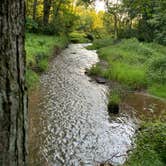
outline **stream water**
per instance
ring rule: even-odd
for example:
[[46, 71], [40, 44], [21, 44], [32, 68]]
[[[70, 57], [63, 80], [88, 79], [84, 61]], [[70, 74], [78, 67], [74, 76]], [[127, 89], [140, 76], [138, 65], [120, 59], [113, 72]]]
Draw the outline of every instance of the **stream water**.
[[107, 111], [107, 96], [108, 88], [107, 86], [98, 84], [92, 81], [89, 77], [85, 75], [85, 69], [89, 68], [99, 60], [95, 51], [90, 51], [85, 48], [88, 44], [72, 44], [59, 55], [52, 60], [49, 71], [41, 76], [41, 87], [38, 92], [31, 95], [29, 117], [30, 115], [29, 140], [30, 166], [94, 166], [100, 163], [106, 162], [114, 165], [123, 164], [127, 158], [127, 152], [133, 147], [133, 138], [137, 126], [133, 117], [124, 111], [114, 118], [110, 116]]

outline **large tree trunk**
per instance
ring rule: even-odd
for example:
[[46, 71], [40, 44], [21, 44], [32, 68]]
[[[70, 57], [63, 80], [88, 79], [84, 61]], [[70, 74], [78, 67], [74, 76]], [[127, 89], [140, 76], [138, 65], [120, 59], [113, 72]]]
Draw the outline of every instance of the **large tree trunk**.
[[37, 0], [34, 0], [33, 5], [33, 20], [36, 20], [36, 16], [37, 4]]
[[24, 0], [1, 0], [0, 5], [0, 166], [23, 166], [27, 165], [27, 123], [27, 95], [25, 85], [25, 52], [24, 47], [25, 13], [25, 4]]
[[46, 25], [48, 24], [50, 12], [51, 4], [51, 0], [44, 0], [44, 9], [43, 20], [43, 24]]

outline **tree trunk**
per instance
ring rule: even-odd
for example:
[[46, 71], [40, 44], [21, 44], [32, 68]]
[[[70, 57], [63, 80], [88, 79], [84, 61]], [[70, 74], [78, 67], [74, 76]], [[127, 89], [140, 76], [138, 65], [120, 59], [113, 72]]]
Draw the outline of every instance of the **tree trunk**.
[[44, 0], [44, 11], [43, 20], [43, 24], [46, 25], [48, 24], [50, 12], [51, 4], [51, 0]]
[[114, 17], [114, 39], [116, 40], [118, 37], [118, 25], [117, 27], [118, 22], [117, 17], [115, 12]]
[[61, 6], [63, 1], [61, 0], [59, 0], [59, 2], [57, 6], [56, 7], [54, 14], [55, 18], [57, 17]]
[[24, 47], [25, 13], [25, 4], [24, 0], [1, 0], [0, 7], [0, 166], [27, 166], [27, 157], [28, 153], [27, 148], [27, 102], [27, 94], [25, 84], [25, 52]]
[[37, 0], [34, 0], [33, 7], [33, 20], [36, 20], [36, 16], [37, 4]]

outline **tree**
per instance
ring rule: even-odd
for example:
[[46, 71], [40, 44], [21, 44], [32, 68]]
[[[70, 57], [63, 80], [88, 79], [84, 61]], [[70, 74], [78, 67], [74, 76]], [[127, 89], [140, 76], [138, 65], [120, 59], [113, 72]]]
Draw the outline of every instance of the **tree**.
[[27, 164], [27, 110], [27, 94], [25, 84], [25, 54], [24, 45], [25, 7], [25, 2], [18, 0], [7, 1], [5, 0], [1, 0], [0, 7], [0, 69], [0, 166], [26, 166]]
[[107, 12], [111, 15], [113, 16], [114, 20], [114, 39], [117, 39], [118, 37], [118, 24], [121, 24], [119, 23], [120, 21], [120, 16], [122, 16], [121, 11], [122, 13], [121, 4], [118, 0], [115, 2], [117, 3], [113, 2], [115, 3], [108, 1], [110, 0], [106, 0]]
[[34, 0], [33, 5], [33, 20], [35, 21], [36, 20], [36, 16], [37, 4], [37, 0]]
[[160, 2], [159, 1], [147, 0], [133, 0], [135, 1], [129, 0], [123, 0], [123, 7], [126, 8], [126, 11], [129, 16], [131, 20], [134, 19], [138, 20], [137, 21], [137, 36], [139, 40], [143, 41], [147, 41], [149, 42], [153, 40], [154, 36], [154, 32], [155, 28], [149, 22], [150, 19], [151, 21], [154, 12], [155, 10], [155, 5]]
[[43, 24], [46, 25], [48, 24], [50, 12], [51, 4], [52, 1], [50, 0], [44, 0], [44, 7], [43, 20]]

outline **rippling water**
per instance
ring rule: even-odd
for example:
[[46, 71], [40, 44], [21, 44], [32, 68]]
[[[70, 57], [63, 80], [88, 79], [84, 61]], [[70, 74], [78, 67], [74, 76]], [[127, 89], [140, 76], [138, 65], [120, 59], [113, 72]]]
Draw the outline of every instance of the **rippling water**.
[[121, 114], [116, 117], [109, 117], [107, 110], [107, 94], [108, 88], [91, 81], [89, 77], [84, 74], [86, 68], [89, 68], [98, 61], [98, 57], [95, 51], [89, 51], [84, 48], [88, 44], [72, 44], [67, 48], [61, 54], [52, 60], [50, 68], [48, 72], [41, 76], [41, 80], [40, 99], [38, 107], [31, 107], [30, 114], [30, 165], [59, 166], [93, 166], [97, 163], [101, 163], [106, 161], [114, 165], [123, 164], [127, 157], [127, 152], [132, 146], [132, 140], [136, 126], [133, 119], [129, 116], [125, 114]]

